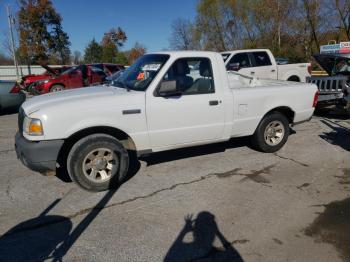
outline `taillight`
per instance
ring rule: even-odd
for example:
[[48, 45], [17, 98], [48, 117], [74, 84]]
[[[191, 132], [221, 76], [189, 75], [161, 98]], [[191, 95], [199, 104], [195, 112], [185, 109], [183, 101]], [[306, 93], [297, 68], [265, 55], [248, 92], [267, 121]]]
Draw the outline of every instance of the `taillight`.
[[312, 64], [308, 65], [307, 70], [310, 75], [311, 75], [312, 71], [312, 66], [310, 65]]
[[319, 96], [319, 91], [317, 91], [314, 96], [313, 103], [313, 108], [315, 108], [317, 104]]
[[18, 83], [16, 83], [11, 90], [10, 93], [19, 93], [21, 89], [20, 89], [19, 85], [16, 84]]

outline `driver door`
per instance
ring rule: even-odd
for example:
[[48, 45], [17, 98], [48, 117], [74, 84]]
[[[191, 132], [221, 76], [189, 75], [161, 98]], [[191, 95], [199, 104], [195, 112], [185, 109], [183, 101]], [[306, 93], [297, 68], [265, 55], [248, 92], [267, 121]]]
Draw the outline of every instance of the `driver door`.
[[68, 83], [67, 88], [71, 88], [82, 87], [83, 85], [82, 77], [82, 73], [80, 68], [77, 68], [71, 72], [68, 77]]
[[[222, 135], [224, 126], [224, 109], [221, 94], [217, 92], [210, 61], [208, 58], [183, 58], [174, 62], [165, 75], [160, 85], [171, 81], [176, 82], [176, 92], [172, 95], [160, 95], [157, 88], [154, 93], [147, 93], [146, 104], [147, 119], [150, 141], [153, 149], [169, 148], [181, 145], [194, 143], [202, 141], [210, 141], [220, 139]], [[197, 63], [200, 67], [196, 67]]]

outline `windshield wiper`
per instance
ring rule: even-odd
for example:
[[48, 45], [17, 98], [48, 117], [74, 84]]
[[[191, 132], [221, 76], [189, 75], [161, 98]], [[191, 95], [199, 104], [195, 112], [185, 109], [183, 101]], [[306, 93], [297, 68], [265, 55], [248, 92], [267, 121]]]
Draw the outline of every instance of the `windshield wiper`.
[[121, 87], [127, 90], [129, 93], [131, 89], [130, 88], [125, 82], [121, 81], [117, 81], [113, 83], [115, 83], [115, 85], [121, 84], [119, 85], [123, 86]]

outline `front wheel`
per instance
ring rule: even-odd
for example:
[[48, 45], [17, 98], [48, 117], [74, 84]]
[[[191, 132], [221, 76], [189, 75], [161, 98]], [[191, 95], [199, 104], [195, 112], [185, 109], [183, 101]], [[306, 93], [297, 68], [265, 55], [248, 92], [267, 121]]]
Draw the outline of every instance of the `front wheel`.
[[82, 188], [89, 191], [93, 191], [97, 192], [115, 188], [120, 184], [125, 177], [127, 173], [129, 165], [129, 159], [127, 150], [123, 146], [117, 139], [111, 136], [103, 134], [93, 134], [79, 140], [70, 150], [67, 160], [67, 166], [68, 172], [72, 180], [78, 184]]
[[254, 147], [258, 150], [264, 152], [270, 153], [278, 151], [286, 142], [290, 133], [288, 119], [282, 114], [278, 112], [273, 112], [273, 113], [266, 115], [260, 123], [252, 137], [252, 142]]

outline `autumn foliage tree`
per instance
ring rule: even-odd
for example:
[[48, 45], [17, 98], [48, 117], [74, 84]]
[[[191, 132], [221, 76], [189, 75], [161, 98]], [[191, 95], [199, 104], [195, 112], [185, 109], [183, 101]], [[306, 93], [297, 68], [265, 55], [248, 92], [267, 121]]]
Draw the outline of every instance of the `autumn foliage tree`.
[[146, 47], [141, 44], [137, 42], [136, 42], [132, 48], [127, 52], [127, 56], [128, 58], [129, 64], [133, 64], [137, 58], [138, 58], [146, 53]]
[[[219, 51], [247, 48], [270, 48], [276, 56], [288, 57], [291, 61], [305, 61], [313, 54], [319, 52], [320, 45], [327, 44], [330, 40], [345, 41], [350, 41], [350, 0], [345, 0], [197, 0], [197, 13], [193, 20], [185, 23], [179, 23], [179, 19], [175, 20], [172, 27], [172, 37], [170, 41], [170, 46], [175, 49], [185, 49], [188, 38], [197, 49]], [[186, 32], [185, 39], [182, 33]], [[177, 42], [174, 46], [174, 37]]]
[[70, 44], [68, 35], [63, 31], [61, 23], [62, 19], [55, 9], [51, 1], [49, 0], [20, 0], [19, 2], [20, 8], [17, 15], [18, 17], [19, 39], [19, 50], [22, 56], [26, 58], [28, 64], [35, 63], [46, 63], [51, 62], [65, 64], [69, 62], [70, 54], [69, 48]]
[[126, 33], [119, 27], [117, 28], [113, 28], [104, 34], [101, 44], [102, 48], [102, 61], [112, 63], [115, 61], [117, 54], [119, 50], [119, 47], [122, 47], [127, 39]]

